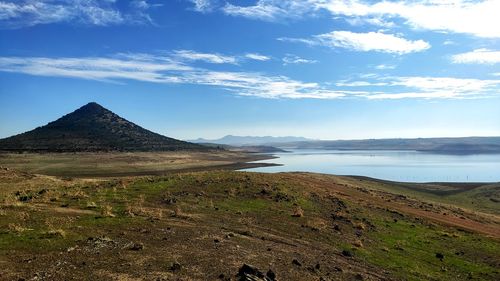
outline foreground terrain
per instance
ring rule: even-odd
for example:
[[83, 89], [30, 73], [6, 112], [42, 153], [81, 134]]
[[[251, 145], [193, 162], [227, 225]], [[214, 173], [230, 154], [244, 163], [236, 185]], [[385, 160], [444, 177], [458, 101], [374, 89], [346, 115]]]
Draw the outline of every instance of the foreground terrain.
[[[428, 192], [434, 184], [414, 190], [393, 183], [361, 178], [342, 177], [303, 173], [264, 174], [220, 171], [179, 173], [164, 176], [126, 177], [111, 179], [74, 179], [39, 175], [2, 168], [0, 176], [0, 280], [239, 280], [238, 271], [246, 271], [248, 280], [255, 280], [257, 269], [270, 280], [500, 280], [500, 220], [498, 216], [498, 203], [483, 209], [472, 208], [469, 201], [453, 206], [450, 199]], [[472, 192], [479, 198], [483, 195], [481, 187], [462, 188], [449, 186], [455, 193]], [[486, 189], [492, 199], [499, 194], [499, 185], [489, 185]], [[250, 271], [244, 264], [255, 266]]]

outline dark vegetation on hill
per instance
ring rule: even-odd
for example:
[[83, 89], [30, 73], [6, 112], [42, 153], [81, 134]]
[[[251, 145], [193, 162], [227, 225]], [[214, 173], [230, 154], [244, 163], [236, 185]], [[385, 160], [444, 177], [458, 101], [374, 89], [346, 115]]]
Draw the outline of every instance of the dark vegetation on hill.
[[96, 103], [92, 102], [67, 115], [46, 125], [24, 133], [0, 140], [0, 151], [21, 152], [85, 152], [108, 151], [165, 151], [188, 150], [208, 150], [203, 146], [171, 138], [152, 132], [124, 119]]

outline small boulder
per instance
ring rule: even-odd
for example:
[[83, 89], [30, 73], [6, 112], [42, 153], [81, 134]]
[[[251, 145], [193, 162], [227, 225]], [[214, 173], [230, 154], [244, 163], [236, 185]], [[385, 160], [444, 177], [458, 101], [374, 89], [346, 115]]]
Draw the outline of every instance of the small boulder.
[[353, 256], [351, 251], [347, 250], [343, 250], [342, 253], [343, 256], [347, 257], [351, 257]]
[[237, 280], [242, 281], [276, 281], [276, 274], [271, 270], [268, 271], [265, 276], [260, 270], [259, 270], [255, 267], [251, 265], [246, 264], [242, 264], [244, 265], [239, 269], [237, 276], [236, 274]]
[[172, 263], [172, 264], [169, 269], [170, 269], [170, 271], [176, 272], [181, 270], [182, 267], [180, 263], [176, 262]]
[[293, 259], [292, 262], [292, 264], [300, 267], [301, 266], [303, 265], [296, 259]]
[[144, 249], [144, 245], [141, 243], [130, 243], [128, 249], [134, 251], [139, 251]]

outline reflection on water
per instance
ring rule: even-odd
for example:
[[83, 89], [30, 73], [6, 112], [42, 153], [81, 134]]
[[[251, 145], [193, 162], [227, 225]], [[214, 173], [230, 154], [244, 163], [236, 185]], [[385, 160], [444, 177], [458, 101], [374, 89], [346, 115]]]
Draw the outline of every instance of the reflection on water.
[[413, 151], [349, 151], [327, 150], [296, 150], [289, 153], [276, 153], [277, 159], [266, 160], [257, 162], [275, 163], [284, 165], [279, 166], [249, 169], [246, 171], [269, 172], [280, 172], [301, 171], [334, 174], [339, 175], [358, 175], [396, 181], [419, 182], [495, 182], [500, 181], [500, 154], [460, 155], [449, 155], [425, 153]]

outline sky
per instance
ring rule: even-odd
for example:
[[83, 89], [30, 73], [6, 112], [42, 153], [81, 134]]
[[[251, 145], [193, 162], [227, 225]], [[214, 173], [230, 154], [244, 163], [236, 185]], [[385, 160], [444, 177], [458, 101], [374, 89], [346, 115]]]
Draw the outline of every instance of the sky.
[[0, 139], [47, 124], [89, 102], [95, 101], [123, 117], [150, 130], [178, 139], [217, 138], [225, 135], [282, 136], [300, 136], [317, 139], [343, 139], [476, 136], [500, 136], [500, 0], [392, 0], [380, 1], [358, 0], [129, 0], [0, 0]]

